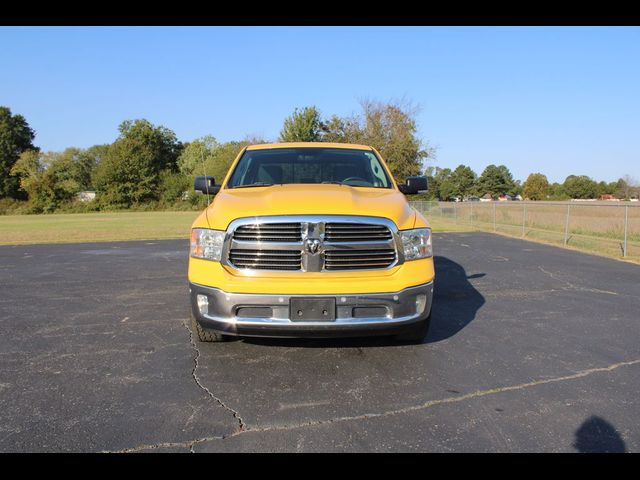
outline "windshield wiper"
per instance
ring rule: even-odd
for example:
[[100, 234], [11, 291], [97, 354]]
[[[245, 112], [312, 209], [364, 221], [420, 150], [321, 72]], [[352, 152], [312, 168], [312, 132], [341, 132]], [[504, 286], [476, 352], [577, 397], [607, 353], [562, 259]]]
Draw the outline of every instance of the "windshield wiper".
[[234, 186], [233, 188], [246, 188], [253, 187], [266, 186], [270, 186], [275, 185], [272, 183], [256, 182], [254, 183]]
[[345, 183], [338, 181], [323, 181], [322, 184], [331, 184], [346, 185]]

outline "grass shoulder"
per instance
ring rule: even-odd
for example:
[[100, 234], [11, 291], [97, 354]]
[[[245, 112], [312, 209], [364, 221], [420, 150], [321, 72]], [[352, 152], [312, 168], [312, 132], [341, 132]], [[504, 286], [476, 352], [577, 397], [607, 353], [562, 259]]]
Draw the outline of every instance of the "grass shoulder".
[[[0, 245], [56, 243], [68, 243], [140, 240], [152, 240], [188, 238], [191, 224], [200, 212], [196, 211], [152, 211], [148, 212], [105, 212], [66, 214], [28, 215], [0, 215]], [[469, 231], [469, 227], [438, 218], [429, 218], [434, 232], [445, 231]]]

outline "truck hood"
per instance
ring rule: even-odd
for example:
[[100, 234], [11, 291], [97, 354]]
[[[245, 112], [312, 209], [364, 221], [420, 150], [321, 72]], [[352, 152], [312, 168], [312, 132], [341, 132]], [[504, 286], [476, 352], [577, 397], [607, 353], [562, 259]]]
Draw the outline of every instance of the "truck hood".
[[206, 216], [209, 228], [225, 230], [231, 221], [240, 218], [274, 215], [354, 215], [384, 217], [393, 221], [399, 229], [413, 228], [415, 221], [415, 212], [408, 204], [404, 195], [395, 189], [367, 188], [328, 184], [290, 184], [265, 187], [256, 187], [220, 190], [206, 211]]

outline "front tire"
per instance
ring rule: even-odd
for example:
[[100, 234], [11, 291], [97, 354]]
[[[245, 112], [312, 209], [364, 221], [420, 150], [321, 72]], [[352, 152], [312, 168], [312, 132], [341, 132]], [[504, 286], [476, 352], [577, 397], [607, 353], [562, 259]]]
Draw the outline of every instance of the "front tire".
[[202, 327], [193, 314], [192, 311], [190, 316], [191, 320], [191, 325], [192, 333], [197, 337], [200, 342], [223, 342], [228, 340], [228, 336], [219, 333], [211, 330], [205, 329]]
[[413, 325], [405, 331], [395, 336], [395, 339], [403, 343], [418, 344], [422, 343], [428, 332], [430, 326], [431, 318], [431, 313], [429, 313], [429, 316]]

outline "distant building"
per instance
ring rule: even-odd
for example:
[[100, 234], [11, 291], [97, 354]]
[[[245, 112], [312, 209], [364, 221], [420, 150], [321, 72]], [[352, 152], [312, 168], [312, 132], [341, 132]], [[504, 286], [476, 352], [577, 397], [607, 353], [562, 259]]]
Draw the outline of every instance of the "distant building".
[[502, 195], [501, 194], [498, 198], [499, 201], [512, 201], [513, 199], [510, 195], [506, 194]]
[[482, 202], [491, 202], [493, 199], [491, 195], [492, 194], [487, 193], [481, 197], [480, 200]]
[[600, 200], [607, 201], [620, 201], [620, 199], [616, 198], [614, 195], [610, 194], [604, 194], [600, 196]]
[[514, 199], [514, 200], [521, 201], [523, 200], [523, 197], [519, 194], [515, 196]]
[[94, 191], [82, 191], [77, 193], [77, 197], [79, 201], [84, 202], [88, 202], [93, 201], [96, 197], [96, 192]]

